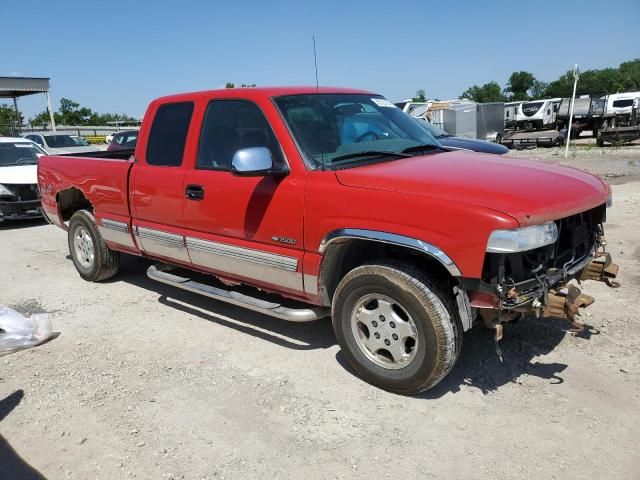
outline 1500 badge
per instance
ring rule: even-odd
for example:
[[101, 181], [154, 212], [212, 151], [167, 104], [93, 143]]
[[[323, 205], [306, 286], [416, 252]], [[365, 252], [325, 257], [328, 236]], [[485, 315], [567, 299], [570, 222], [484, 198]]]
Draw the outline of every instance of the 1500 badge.
[[292, 245], [294, 245], [298, 242], [294, 239], [285, 237], [277, 236], [272, 236], [272, 241]]

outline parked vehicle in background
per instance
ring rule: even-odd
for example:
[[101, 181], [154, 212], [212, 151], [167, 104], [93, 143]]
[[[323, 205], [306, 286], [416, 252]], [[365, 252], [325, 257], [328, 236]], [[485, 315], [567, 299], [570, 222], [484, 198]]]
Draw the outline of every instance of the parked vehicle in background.
[[517, 123], [518, 117], [517, 115], [519, 107], [524, 101], [518, 101], [514, 102], [508, 102], [504, 104], [504, 129], [517, 129]]
[[562, 98], [553, 98], [533, 101], [523, 102], [517, 105], [516, 114], [516, 127], [520, 130], [542, 130], [548, 128], [555, 128], [556, 114]]
[[640, 92], [627, 92], [623, 93], [611, 94], [605, 97], [606, 101], [606, 113], [615, 116], [627, 116], [631, 115], [635, 103], [640, 97]]
[[71, 135], [71, 137], [79, 144], [77, 145], [86, 146], [91, 145], [91, 144], [87, 139], [86, 137], [78, 135]]
[[[484, 103], [458, 102], [416, 102], [406, 101], [394, 104], [426, 126], [430, 132], [436, 134], [441, 144], [448, 146], [498, 154], [506, 153], [508, 150], [498, 145], [504, 135], [503, 102]], [[438, 106], [437, 110], [432, 110], [434, 106]], [[439, 123], [432, 118], [436, 117]]]
[[425, 117], [420, 117], [415, 119], [422, 124], [438, 141], [442, 145], [449, 148], [464, 149], [479, 152], [502, 155], [508, 153], [509, 149], [501, 144], [478, 139], [463, 137], [457, 137], [446, 132], [442, 129], [432, 124]]
[[624, 113], [612, 116], [606, 120], [602, 128], [598, 131], [597, 140], [597, 145], [601, 147], [606, 144], [619, 145], [633, 141], [640, 138], [640, 97], [635, 97], [633, 101], [630, 114]]
[[[428, 131], [382, 96], [359, 90], [309, 87], [228, 89], [175, 95], [154, 100], [146, 112], [133, 160], [128, 152], [101, 152], [122, 160], [75, 156], [45, 156], [40, 161], [38, 176], [44, 212], [52, 223], [68, 231], [69, 253], [80, 276], [89, 281], [102, 281], [117, 274], [120, 251], [160, 261], [146, 271], [152, 280], [289, 321], [302, 322], [331, 316], [336, 337], [346, 359], [363, 379], [386, 390], [414, 394], [433, 387], [451, 371], [460, 354], [464, 333], [477, 321], [495, 330], [496, 343], [502, 336], [503, 323], [531, 314], [572, 320], [579, 309], [594, 301], [570, 283], [571, 279], [611, 281], [618, 273], [605, 249], [603, 223], [612, 192], [601, 178], [573, 168], [463, 151], [446, 151]], [[263, 296], [258, 290], [238, 289], [240, 283], [298, 301], [292, 304]], [[213, 275], [223, 281], [216, 286], [191, 278], [190, 270]]]
[[139, 130], [128, 130], [115, 133], [111, 141], [108, 145], [107, 149], [108, 151], [123, 150], [128, 150], [135, 149], [139, 132]]
[[[575, 98], [573, 105], [573, 117], [571, 129], [571, 134], [572, 138], [577, 138], [584, 131], [592, 131], [594, 136], [597, 136], [597, 131], [606, 124], [607, 119], [613, 116], [606, 114], [606, 97], [592, 97], [586, 95]], [[571, 98], [563, 98], [558, 108], [556, 119], [556, 126], [559, 131], [567, 131], [569, 122], [571, 103]]]
[[46, 151], [26, 138], [0, 137], [0, 222], [7, 220], [13, 220], [33, 218], [41, 216], [40, 196], [37, 184], [37, 164], [40, 157], [46, 155]]
[[87, 141], [76, 135], [51, 132], [41, 133], [33, 133], [25, 134], [24, 137], [36, 143], [46, 151], [50, 155], [74, 153], [94, 152], [99, 150], [96, 146], [89, 144]]

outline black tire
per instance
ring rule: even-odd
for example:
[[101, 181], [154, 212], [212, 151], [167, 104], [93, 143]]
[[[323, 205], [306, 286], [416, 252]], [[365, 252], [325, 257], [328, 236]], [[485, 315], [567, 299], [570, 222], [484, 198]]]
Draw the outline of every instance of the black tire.
[[[119, 265], [119, 253], [108, 248], [101, 236], [97, 228], [93, 215], [88, 210], [81, 210], [74, 213], [69, 223], [68, 236], [68, 244], [70, 253], [75, 267], [82, 278], [88, 281], [99, 282], [112, 277], [117, 273]], [[82, 255], [82, 252], [78, 252], [74, 243], [75, 236], [84, 234], [86, 231], [92, 243], [93, 255], [91, 259], [87, 256]]]
[[[457, 361], [462, 343], [462, 327], [452, 294], [448, 294], [431, 280], [424, 272], [404, 263], [392, 261], [379, 261], [354, 268], [339, 282], [333, 299], [332, 310], [333, 328], [342, 351], [351, 365], [364, 380], [383, 389], [402, 394], [415, 394], [433, 387], [449, 373]], [[386, 354], [383, 347], [375, 354], [368, 353], [362, 345], [372, 339], [373, 333], [359, 323], [363, 300], [376, 295], [395, 301], [414, 323], [415, 341], [412, 349], [406, 343], [401, 347], [413, 357], [406, 366], [400, 366], [402, 362], [393, 362], [393, 355], [389, 354], [389, 364], [397, 367], [384, 366]], [[381, 333], [379, 325], [374, 327], [377, 339], [389, 337], [389, 326], [394, 322], [387, 322], [386, 330]], [[374, 309], [366, 311], [376, 314], [377, 300], [374, 300]], [[357, 320], [352, 320], [352, 315], [356, 316]], [[380, 320], [385, 321], [382, 314]]]

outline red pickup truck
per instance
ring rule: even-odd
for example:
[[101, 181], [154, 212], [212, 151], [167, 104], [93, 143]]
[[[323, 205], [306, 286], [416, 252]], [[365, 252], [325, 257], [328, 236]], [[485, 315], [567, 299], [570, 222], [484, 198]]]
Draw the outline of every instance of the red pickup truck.
[[[169, 96], [153, 101], [146, 112], [135, 151], [108, 152], [89, 156], [48, 156], [40, 159], [38, 175], [44, 213], [52, 223], [68, 231], [70, 255], [82, 279], [102, 281], [117, 273], [119, 254], [141, 255], [158, 261], [146, 273], [155, 280], [290, 321], [303, 322], [331, 316], [336, 337], [347, 359], [365, 380], [393, 392], [416, 393], [436, 385], [455, 365], [465, 332], [477, 322], [494, 329], [499, 341], [504, 323], [528, 314], [572, 318], [594, 300], [567, 283], [573, 279], [596, 279], [613, 283], [618, 269], [605, 252], [603, 224], [611, 194], [609, 186], [596, 176], [575, 169], [485, 154], [445, 149], [418, 123], [380, 95], [360, 90], [325, 88], [248, 88], [199, 92]], [[206, 283], [192, 279], [188, 269], [218, 277]], [[282, 301], [265, 298], [261, 291], [280, 294]]]

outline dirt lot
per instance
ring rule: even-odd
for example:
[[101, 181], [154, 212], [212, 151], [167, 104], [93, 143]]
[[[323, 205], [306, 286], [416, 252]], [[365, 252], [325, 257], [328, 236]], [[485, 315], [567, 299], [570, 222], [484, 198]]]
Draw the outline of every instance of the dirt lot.
[[[68, 257], [65, 232], [40, 223], [0, 225], [0, 302], [27, 314], [48, 312], [61, 336], [37, 348], [0, 358], [0, 479], [45, 478], [243, 479], [252, 478], [526, 478], [545, 479], [640, 478], [640, 330], [638, 308], [640, 293], [640, 183], [621, 176], [614, 187], [615, 204], [609, 213], [608, 233], [610, 250], [621, 265], [621, 289], [590, 282], [584, 290], [597, 298], [583, 320], [592, 327], [582, 338], [569, 334], [563, 321], [529, 319], [506, 327], [503, 365], [495, 356], [491, 333], [480, 329], [467, 333], [459, 365], [437, 389], [417, 397], [396, 396], [369, 386], [354, 376], [339, 352], [328, 321], [294, 325], [176, 291], [146, 279], [144, 259], [125, 258], [120, 276], [101, 285], [81, 281]], [[640, 160], [638, 152], [605, 158], [579, 154], [567, 162], [603, 173], [633, 174], [636, 166], [615, 163]], [[514, 152], [514, 156], [531, 156], [532, 152]], [[559, 161], [549, 150], [547, 161]]]

